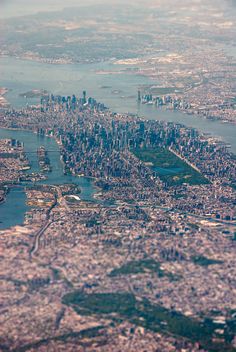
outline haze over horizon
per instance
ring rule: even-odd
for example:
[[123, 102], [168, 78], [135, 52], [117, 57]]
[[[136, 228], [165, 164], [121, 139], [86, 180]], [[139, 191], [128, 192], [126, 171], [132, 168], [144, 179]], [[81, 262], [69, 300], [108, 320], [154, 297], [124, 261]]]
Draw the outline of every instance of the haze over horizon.
[[[63, 0], [43, 0], [39, 2], [35, 3], [29, 0], [12, 0], [8, 1], [4, 0], [0, 0], [0, 18], [6, 18], [17, 17], [27, 15], [35, 14], [39, 12], [58, 11], [62, 10], [63, 8], [74, 7], [78, 7], [102, 3], [111, 3], [111, 1], [105, 0], [93, 0], [81, 1], [78, 4], [78, 0], [67, 0], [66, 2]], [[121, 0], [113, 0], [112, 3], [125, 3], [125, 1]]]
[[236, 0], [0, 0], [0, 279], [0, 351], [23, 352], [161, 352], [236, 352], [236, 148]]
[[[60, 11], [65, 8], [74, 7], [78, 7], [87, 6], [95, 4], [108, 4], [108, 6], [112, 4], [123, 4], [127, 6], [127, 2], [124, 0], [114, 0], [110, 1], [106, 0], [83, 0], [78, 2], [77, 0], [67, 0], [66, 2], [63, 0], [43, 0], [36, 3], [29, 0], [10, 0], [8, 1], [4, 0], [0, 0], [0, 18], [4, 19], [29, 15], [37, 14], [39, 12]], [[216, 6], [225, 4], [231, 7], [235, 7], [236, 1], [234, 0], [226, 0], [222, 1], [215, 1]], [[155, 1], [151, 0], [145, 1], [145, 6], [152, 6], [159, 5], [162, 1], [160, 0]], [[139, 0], [131, 0], [128, 4], [143, 4], [143, 1]], [[170, 5], [174, 5], [174, 0], [163, 1], [165, 5], [169, 3]], [[190, 7], [194, 4], [198, 5], [198, 0], [193, 0]]]

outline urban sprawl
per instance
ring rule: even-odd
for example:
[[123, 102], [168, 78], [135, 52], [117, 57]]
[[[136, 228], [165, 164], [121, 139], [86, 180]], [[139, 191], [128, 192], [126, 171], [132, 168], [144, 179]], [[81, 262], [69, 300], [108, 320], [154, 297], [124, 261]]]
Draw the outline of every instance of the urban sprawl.
[[92, 201], [85, 201], [78, 186], [71, 184], [50, 185], [43, 182], [53, 170], [50, 160], [50, 152], [43, 146], [36, 150], [40, 171], [32, 173], [22, 140], [0, 139], [0, 202], [6, 201], [11, 188], [21, 184], [25, 185], [28, 207], [24, 224], [0, 232], [1, 277], [2, 291], [0, 302], [0, 351], [167, 351], [234, 351], [236, 347], [236, 291], [235, 270], [236, 266], [235, 157], [225, 144], [214, 138], [177, 123], [146, 120], [133, 115], [114, 113], [92, 98], [88, 98], [84, 90], [82, 98], [45, 95], [41, 99], [40, 105], [19, 110], [8, 109], [0, 112], [0, 128], [31, 131], [47, 138], [54, 138], [58, 145], [64, 175], [91, 178], [96, 191]]

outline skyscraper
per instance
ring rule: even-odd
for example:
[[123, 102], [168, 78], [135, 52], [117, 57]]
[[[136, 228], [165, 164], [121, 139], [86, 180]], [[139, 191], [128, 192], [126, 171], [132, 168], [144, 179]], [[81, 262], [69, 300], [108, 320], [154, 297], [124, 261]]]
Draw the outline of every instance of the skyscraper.
[[84, 89], [83, 94], [83, 104], [86, 104], [87, 101], [86, 96], [86, 92]]
[[139, 89], [138, 94], [138, 102], [141, 102], [141, 91]]

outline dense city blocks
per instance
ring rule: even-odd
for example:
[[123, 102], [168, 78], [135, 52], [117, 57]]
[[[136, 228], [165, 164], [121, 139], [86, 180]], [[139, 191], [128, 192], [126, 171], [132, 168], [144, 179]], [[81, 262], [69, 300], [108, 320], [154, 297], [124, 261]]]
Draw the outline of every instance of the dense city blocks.
[[42, 0], [0, 1], [0, 307], [0, 352], [236, 352], [236, 74], [236, 5], [234, 0], [131, 0], [127, 2], [120, 0]]
[[[32, 131], [40, 144], [47, 140], [56, 140], [57, 144], [46, 149], [43, 145], [28, 151], [27, 143], [6, 139], [1, 141], [1, 168], [2, 197], [8, 199], [7, 191], [15, 184], [25, 184], [28, 208], [23, 227], [16, 227], [13, 234], [10, 229], [1, 231], [2, 263], [1, 277], [6, 291], [12, 294], [4, 299], [3, 332], [7, 337], [13, 317], [20, 323], [12, 332], [11, 339], [3, 338], [3, 346], [13, 345], [15, 350], [27, 351], [31, 349], [50, 348], [73, 349], [76, 343], [86, 344], [88, 350], [100, 345], [112, 350], [113, 344], [128, 351], [124, 344], [127, 339], [135, 339], [137, 346], [147, 343], [147, 337], [154, 349], [157, 338], [164, 351], [181, 350], [193, 351], [204, 350], [219, 351], [222, 345], [225, 351], [233, 351], [235, 302], [234, 276], [235, 256], [235, 224], [234, 191], [235, 159], [225, 145], [215, 139], [179, 124], [144, 120], [138, 116], [113, 113], [102, 104], [91, 98], [87, 98], [85, 91], [82, 98], [50, 95], [42, 97], [40, 107], [1, 113], [0, 120], [1, 126], [7, 129]], [[95, 188], [93, 194], [86, 201], [77, 180], [92, 178]], [[61, 178], [55, 178], [56, 167], [55, 158], [60, 159]], [[23, 301], [14, 315], [12, 301]], [[64, 177], [71, 177], [71, 184], [62, 183]], [[29, 169], [33, 164], [37, 165], [37, 173]], [[119, 334], [124, 335], [124, 341], [116, 341]], [[29, 333], [22, 338], [21, 327]], [[17, 265], [18, 270], [12, 273], [12, 265]], [[55, 179], [57, 184], [49, 183], [50, 179]], [[24, 320], [26, 310], [29, 318]], [[28, 310], [32, 304], [36, 309]], [[49, 327], [45, 332], [44, 323]]]

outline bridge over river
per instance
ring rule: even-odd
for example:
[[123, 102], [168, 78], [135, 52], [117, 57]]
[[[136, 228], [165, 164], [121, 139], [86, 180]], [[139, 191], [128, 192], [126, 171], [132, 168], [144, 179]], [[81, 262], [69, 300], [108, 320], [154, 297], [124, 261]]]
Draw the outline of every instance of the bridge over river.
[[[14, 130], [0, 129], [0, 139], [16, 139], [24, 143], [24, 150], [28, 157], [31, 167], [32, 168], [26, 172], [32, 173], [33, 172], [39, 172], [39, 168], [37, 150], [40, 146], [44, 146], [49, 155], [52, 172], [47, 174], [48, 178], [49, 179], [38, 182], [41, 184], [52, 184], [56, 185], [68, 183], [76, 183], [81, 189], [80, 199], [94, 201], [93, 196], [95, 192], [95, 188], [91, 179], [84, 177], [78, 177], [71, 175], [64, 175], [63, 170], [63, 166], [60, 159], [60, 150], [58, 145], [54, 139], [46, 136], [40, 136], [31, 132], [26, 131]], [[7, 196], [6, 202], [0, 205], [0, 230], [23, 223], [25, 213], [28, 209], [26, 203], [25, 186], [21, 185], [20, 187], [12, 188]]]

